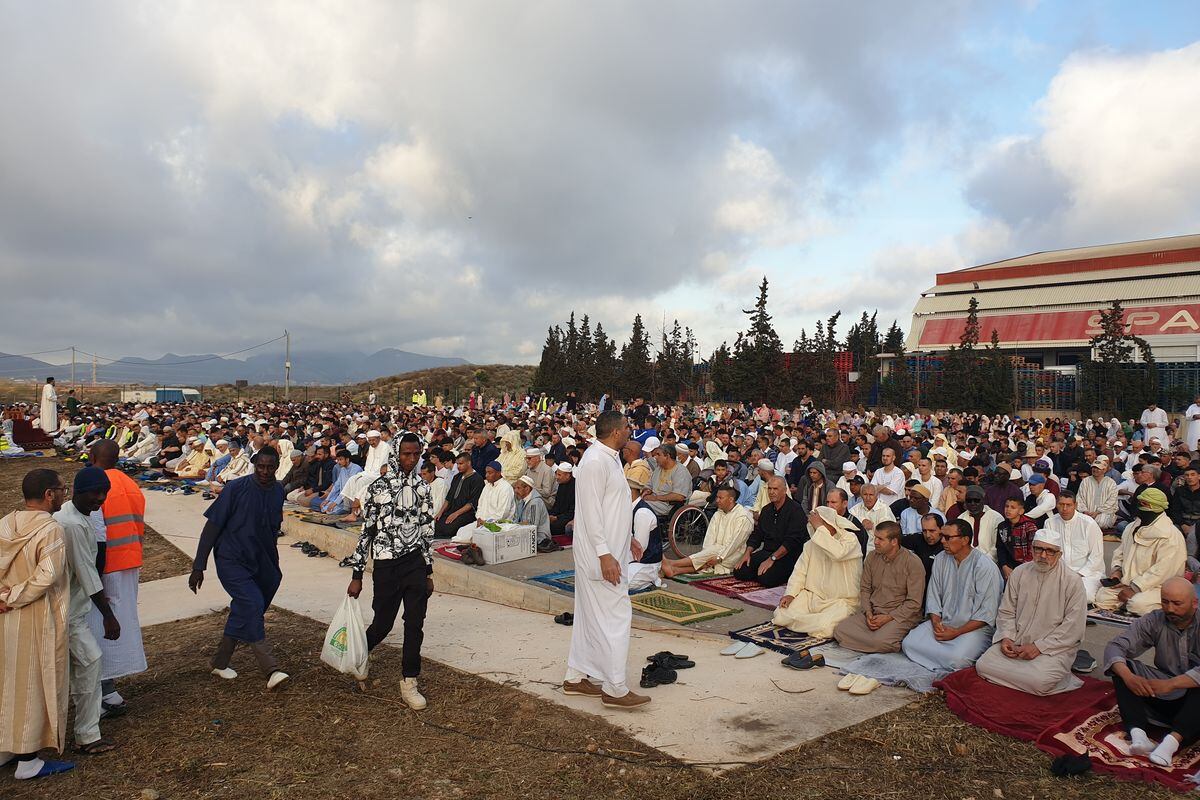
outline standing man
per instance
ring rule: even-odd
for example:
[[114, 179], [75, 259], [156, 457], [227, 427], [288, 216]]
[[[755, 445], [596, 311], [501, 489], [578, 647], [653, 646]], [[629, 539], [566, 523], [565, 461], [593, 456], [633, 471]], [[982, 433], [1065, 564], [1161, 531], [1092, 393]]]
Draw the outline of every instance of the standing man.
[[120, 639], [107, 639], [103, 616], [98, 606], [89, 612], [89, 624], [102, 652], [101, 673], [104, 712], [116, 716], [125, 711], [125, 701], [115, 687], [115, 679], [144, 672], [147, 666], [138, 611], [139, 572], [143, 562], [142, 545], [145, 528], [144, 517], [145, 499], [135, 480], [117, 468], [118, 447], [114, 441], [106, 439], [97, 442], [90, 451], [91, 464], [105, 471], [110, 487], [99, 513], [90, 515], [97, 530], [98, 547], [102, 555], [102, 580], [105, 595], [122, 631]]
[[363, 509], [363, 526], [359, 541], [349, 561], [353, 571], [347, 592], [350, 597], [359, 598], [368, 556], [373, 559], [373, 619], [366, 632], [368, 651], [373, 649], [391, 633], [400, 605], [404, 607], [403, 628], [401, 699], [413, 710], [422, 710], [428, 705], [417, 684], [421, 669], [421, 648], [423, 641], [423, 627], [429, 599], [434, 590], [433, 571], [430, 546], [434, 530], [433, 508], [429, 484], [419, 476], [416, 467], [422, 449], [417, 434], [405, 433], [394, 450], [386, 474], [371, 484]]
[[605, 707], [631, 708], [648, 704], [651, 698], [631, 692], [625, 682], [632, 614], [626, 573], [630, 555], [633, 507], [630, 501], [630, 490], [620, 464], [620, 452], [629, 437], [629, 425], [618, 411], [605, 411], [596, 420], [596, 441], [585, 451], [577, 471], [576, 514], [573, 552], [576, 580], [574, 621], [563, 692], [600, 698]]
[[89, 611], [93, 606], [101, 613], [105, 640], [118, 640], [120, 635], [120, 626], [104, 594], [104, 588], [97, 567], [97, 542], [89, 516], [100, 509], [110, 488], [110, 481], [104, 471], [89, 465], [75, 475], [73, 497], [53, 517], [63, 528], [70, 574], [69, 624], [70, 692], [75, 708], [74, 730], [76, 750], [89, 755], [111, 751], [116, 745], [101, 736], [102, 691], [101, 684], [102, 653], [88, 622]]
[[[1152, 402], [1141, 414], [1140, 420], [1143, 430], [1143, 438], [1147, 447], [1149, 447], [1152, 439], [1157, 439], [1165, 446], [1168, 442], [1167, 427], [1169, 423], [1168, 417], [1165, 411]], [[1189, 449], [1193, 443], [1189, 442]]]
[[56, 432], [58, 428], [57, 402], [58, 398], [53, 377], [48, 377], [42, 391], [39, 412], [39, 424], [42, 430], [49, 434]]
[[0, 694], [0, 765], [17, 760], [15, 778], [22, 780], [48, 776], [72, 769], [73, 763], [41, 760], [36, 751], [50, 747], [61, 753], [64, 746], [68, 699], [68, 566], [63, 530], [51, 515], [61, 509], [67, 489], [57, 472], [38, 468], [26, 474], [21, 484], [25, 510], [14, 511], [0, 520], [0, 669], [4, 689]]
[[1190, 405], [1185, 412], [1185, 432], [1184, 440], [1189, 452], [1196, 453], [1200, 448], [1197, 441], [1200, 440], [1200, 393], [1198, 393], [1193, 404]]
[[232, 599], [223, 637], [212, 660], [212, 674], [227, 680], [235, 679], [238, 673], [228, 666], [238, 643], [249, 643], [260, 668], [267, 677], [267, 688], [271, 691], [288, 680], [290, 675], [279, 670], [266, 638], [264, 616], [281, 582], [282, 574], [278, 564], [277, 538], [282, 520], [283, 490], [274, 477], [280, 458], [273, 448], [264, 448], [253, 456], [253, 474], [231, 481], [204, 514], [208, 521], [202, 531], [193, 568], [188, 583], [194, 594], [202, 584], [209, 556], [213, 554], [219, 580]]

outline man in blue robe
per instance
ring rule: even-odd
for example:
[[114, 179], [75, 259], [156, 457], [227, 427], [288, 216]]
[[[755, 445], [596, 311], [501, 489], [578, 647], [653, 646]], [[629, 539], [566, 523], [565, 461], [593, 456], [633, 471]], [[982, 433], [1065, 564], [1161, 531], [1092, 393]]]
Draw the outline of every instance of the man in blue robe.
[[207, 522], [202, 532], [188, 586], [195, 593], [202, 584], [209, 556], [212, 552], [219, 580], [231, 598], [230, 609], [222, 639], [212, 660], [212, 674], [232, 681], [238, 674], [228, 666], [238, 643], [249, 643], [259, 666], [267, 677], [267, 689], [275, 689], [289, 679], [287, 673], [280, 671], [265, 636], [264, 614], [280, 584], [282, 576], [276, 542], [282, 521], [283, 489], [275, 477], [280, 457], [274, 449], [265, 447], [252, 458], [254, 473], [230, 482], [205, 513]]

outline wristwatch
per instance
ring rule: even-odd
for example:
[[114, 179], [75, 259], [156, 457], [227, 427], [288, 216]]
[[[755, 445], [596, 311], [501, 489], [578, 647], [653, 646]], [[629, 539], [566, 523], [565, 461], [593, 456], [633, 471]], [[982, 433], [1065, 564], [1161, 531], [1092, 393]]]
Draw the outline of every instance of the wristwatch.
[[777, 556], [773, 554], [769, 556], [768, 560], [773, 561], [777, 561]]

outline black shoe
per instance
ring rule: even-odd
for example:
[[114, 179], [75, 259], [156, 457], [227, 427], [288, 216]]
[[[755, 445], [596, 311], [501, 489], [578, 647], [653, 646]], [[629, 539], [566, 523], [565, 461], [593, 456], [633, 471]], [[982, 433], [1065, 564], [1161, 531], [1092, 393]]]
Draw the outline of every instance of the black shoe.
[[564, 612], [554, 616], [554, 622], [566, 626], [573, 626], [573, 612]]
[[819, 654], [813, 655], [807, 650], [802, 650], [787, 657], [781, 661], [783, 665], [793, 669], [802, 670], [809, 670], [817, 667], [821, 667], [825, 666], [825, 660], [823, 655]]
[[1081, 649], [1077, 652], [1071, 669], [1073, 672], [1082, 673], [1090, 673], [1095, 670], [1097, 663], [1094, 657], [1086, 650]]
[[671, 653], [667, 651], [663, 651], [647, 658], [650, 662], [671, 670], [677, 670], [691, 668], [695, 666], [695, 662], [688, 659], [686, 655], [679, 655]]
[[299, 549], [304, 547], [309, 543], [302, 541], [298, 541], [289, 546], [292, 548]]
[[548, 541], [538, 543], [535, 550], [539, 553], [549, 553], [558, 551], [563, 549], [561, 546], [551, 540], [546, 540]]
[[677, 672], [673, 670], [655, 663], [651, 663], [644, 668], [642, 672], [640, 683], [640, 688], [653, 688], [660, 685], [664, 685], [674, 683], [677, 679]]

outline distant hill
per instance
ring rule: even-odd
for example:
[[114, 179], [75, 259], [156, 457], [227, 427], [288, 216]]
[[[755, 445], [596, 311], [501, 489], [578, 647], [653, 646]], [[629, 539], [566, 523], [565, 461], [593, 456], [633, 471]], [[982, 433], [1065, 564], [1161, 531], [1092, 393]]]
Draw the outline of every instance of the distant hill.
[[[157, 359], [123, 358], [112, 364], [101, 364], [97, 370], [98, 380], [105, 383], [205, 385], [229, 383], [244, 379], [252, 384], [283, 383], [283, 351], [252, 355], [244, 360], [216, 356], [212, 354], [184, 355], [169, 353]], [[464, 359], [430, 356], [389, 348], [369, 354], [351, 351], [292, 351], [292, 385], [317, 384], [331, 385], [360, 383], [381, 376], [396, 375], [424, 369], [467, 364]], [[69, 381], [70, 365], [54, 365], [30, 358], [0, 353], [0, 378], [42, 380], [53, 374], [62, 383]], [[77, 380], [91, 380], [91, 364], [81, 359], [76, 368]]]
[[[490, 397], [509, 392], [516, 394], [527, 390], [532, 383], [537, 367], [533, 365], [516, 365], [493, 364], [452, 366], [420, 370], [373, 380], [346, 389], [356, 398], [374, 391], [382, 402], [394, 402], [397, 396], [407, 399], [414, 390], [424, 389], [431, 403], [435, 394], [442, 394], [447, 402], [455, 402], [479, 385], [484, 393]], [[477, 385], [476, 372], [483, 373]]]

